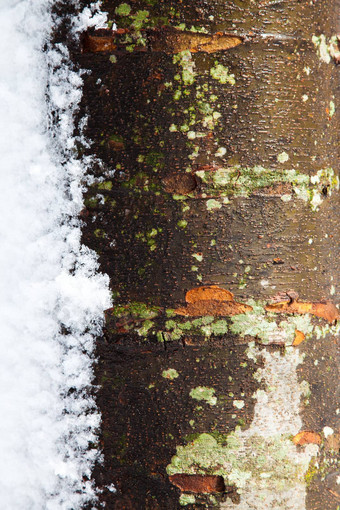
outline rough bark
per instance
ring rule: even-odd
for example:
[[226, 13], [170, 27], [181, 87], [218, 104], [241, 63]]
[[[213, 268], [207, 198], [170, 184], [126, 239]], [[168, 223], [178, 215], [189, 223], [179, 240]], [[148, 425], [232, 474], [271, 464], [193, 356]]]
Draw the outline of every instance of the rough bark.
[[[103, 161], [94, 170], [96, 179], [86, 196], [84, 241], [99, 254], [101, 269], [110, 275], [115, 307], [107, 311], [106, 333], [98, 344], [98, 401], [103, 418], [102, 441], [105, 464], [97, 469], [97, 482], [103, 489], [102, 498], [111, 509], [173, 509], [182, 508], [335, 510], [340, 502], [338, 461], [339, 441], [338, 362], [339, 236], [339, 109], [337, 103], [339, 84], [336, 37], [339, 12], [336, 1], [223, 1], [119, 2], [109, 0], [103, 3], [119, 30], [84, 33], [81, 53], [75, 55], [81, 67], [91, 71], [86, 77], [82, 111], [89, 115], [87, 134], [94, 144], [89, 151]], [[117, 493], [104, 488], [114, 483]]]

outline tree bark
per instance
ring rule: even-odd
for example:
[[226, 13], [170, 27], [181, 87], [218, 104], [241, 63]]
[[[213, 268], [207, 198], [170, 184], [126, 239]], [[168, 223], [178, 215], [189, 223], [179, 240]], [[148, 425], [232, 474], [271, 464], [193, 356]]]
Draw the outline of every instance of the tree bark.
[[[102, 440], [104, 463], [96, 472], [103, 499], [111, 509], [175, 509], [182, 508], [335, 510], [340, 503], [338, 460], [339, 444], [338, 327], [339, 243], [339, 80], [337, 35], [339, 14], [338, 1], [210, 1], [174, 0], [170, 2], [136, 1], [129, 3], [107, 0], [103, 6], [119, 30], [90, 31], [82, 38], [82, 53], [73, 52], [81, 67], [92, 71], [86, 76], [82, 112], [88, 114], [87, 136], [94, 142], [87, 153], [97, 155], [101, 162], [94, 165], [95, 180], [86, 194], [84, 241], [99, 254], [101, 269], [110, 275], [115, 306], [106, 312], [105, 336], [98, 341], [98, 403], [103, 417]], [[107, 489], [113, 483], [118, 492]]]

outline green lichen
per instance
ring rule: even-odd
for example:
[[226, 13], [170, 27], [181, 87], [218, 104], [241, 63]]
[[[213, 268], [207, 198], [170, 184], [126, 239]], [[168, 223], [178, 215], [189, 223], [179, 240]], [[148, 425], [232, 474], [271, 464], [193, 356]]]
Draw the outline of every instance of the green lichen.
[[213, 395], [215, 394], [215, 389], [214, 388], [203, 387], [199, 386], [191, 390], [189, 394], [192, 398], [200, 401], [205, 400], [208, 404], [212, 405], [216, 405], [217, 401], [217, 397]]
[[218, 475], [224, 478], [226, 485], [235, 485], [239, 489], [243, 489], [250, 484], [261, 486], [265, 483], [271, 486], [273, 490], [288, 490], [296, 484], [298, 480], [302, 481], [307, 468], [304, 460], [292, 462], [292, 454], [294, 447], [288, 435], [284, 436], [280, 435], [266, 438], [255, 434], [251, 435], [242, 434], [242, 429], [238, 425], [235, 431], [227, 435], [218, 435], [217, 438], [210, 434], [204, 433], [199, 435], [194, 441], [190, 441], [186, 446], [178, 446], [176, 455], [171, 459], [171, 463], [167, 467], [167, 474], [172, 475], [177, 473]]
[[[192, 58], [192, 54], [189, 50], [185, 50], [173, 56], [173, 63], [178, 65], [182, 68], [182, 72], [181, 76], [177, 75], [180, 79], [176, 81], [182, 80], [183, 84], [186, 86], [192, 85], [194, 83], [196, 75], [195, 68], [195, 64]], [[176, 75], [175, 78], [176, 80]]]
[[185, 506], [190, 504], [194, 504], [196, 500], [194, 495], [190, 494], [181, 494], [180, 499], [179, 497], [179, 502], [181, 506]]
[[141, 327], [138, 330], [137, 328], [137, 333], [141, 336], [147, 336], [150, 330], [154, 325], [154, 322], [150, 320], [147, 320], [143, 322]]
[[310, 314], [291, 316], [285, 320], [277, 321], [277, 314], [268, 312], [264, 309], [264, 305], [261, 301], [249, 300], [247, 303], [252, 306], [252, 310], [246, 314], [242, 314], [231, 317], [231, 323], [229, 327], [231, 332], [242, 337], [251, 336], [257, 338], [264, 345], [272, 343], [283, 343], [290, 345], [294, 342], [296, 328], [307, 336], [312, 333], [313, 329]]
[[223, 320], [217, 320], [211, 323], [211, 328], [212, 334], [216, 335], [217, 336], [226, 334], [228, 331], [228, 325], [227, 321], [222, 319]]
[[182, 228], [186, 228], [188, 223], [187, 222], [186, 220], [182, 219], [181, 221], [180, 219], [177, 223], [178, 227]]
[[223, 84], [230, 83], [228, 84], [233, 85], [236, 83], [234, 74], [229, 74], [229, 72], [228, 68], [218, 63], [218, 61], [215, 61], [215, 66], [210, 69], [210, 73], [213, 79], [214, 79], [220, 82], [219, 83]]
[[[331, 195], [332, 191], [339, 190], [339, 178], [332, 168], [326, 168], [318, 171], [313, 175], [302, 174], [293, 169], [286, 170], [282, 169], [267, 169], [261, 166], [249, 167], [242, 167], [238, 165], [232, 167], [220, 168], [214, 172], [201, 170], [196, 172], [196, 176], [200, 178], [205, 186], [207, 193], [221, 197], [242, 196], [246, 197], [265, 188], [271, 187], [280, 183], [287, 183], [291, 185], [293, 193], [299, 198], [310, 203], [312, 209], [317, 210], [325, 195], [323, 190], [327, 189], [327, 194]], [[291, 200], [291, 194], [284, 194], [281, 198], [286, 201]]]
[[208, 199], [206, 202], [206, 207], [208, 210], [221, 209], [222, 205], [222, 204], [215, 199]]
[[170, 368], [168, 369], [163, 371], [162, 373], [162, 377], [172, 380], [178, 377], [179, 377], [179, 375], [177, 371], [174, 369]]

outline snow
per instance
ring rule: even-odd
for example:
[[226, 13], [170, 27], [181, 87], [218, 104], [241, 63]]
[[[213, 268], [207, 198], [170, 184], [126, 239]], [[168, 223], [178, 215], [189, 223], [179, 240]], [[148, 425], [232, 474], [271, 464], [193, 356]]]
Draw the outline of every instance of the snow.
[[[95, 491], [90, 480], [93, 463], [100, 458], [100, 450], [88, 446], [96, 441], [100, 416], [91, 395], [95, 336], [101, 333], [103, 310], [110, 306], [108, 277], [99, 272], [96, 255], [80, 243], [80, 225], [77, 216], [83, 205], [81, 180], [90, 161], [77, 161], [74, 157], [73, 116], [81, 97], [82, 75], [73, 70], [65, 47], [59, 46], [42, 51], [53, 23], [50, 11], [53, 0], [2, 0], [0, 4], [0, 170], [1, 174], [0, 227], [0, 325], [0, 489], [2, 510], [78, 509], [87, 501], [95, 500]], [[79, 31], [94, 23], [102, 24], [106, 19], [94, 9], [87, 8], [74, 22], [74, 30]]]

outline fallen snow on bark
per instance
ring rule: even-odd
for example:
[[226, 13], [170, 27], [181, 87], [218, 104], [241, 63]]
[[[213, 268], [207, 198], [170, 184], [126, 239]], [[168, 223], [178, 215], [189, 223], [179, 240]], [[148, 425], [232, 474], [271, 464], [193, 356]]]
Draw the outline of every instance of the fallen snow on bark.
[[[49, 47], [48, 38], [53, 22], [50, 10], [53, 0], [3, 0], [0, 6], [0, 52], [1, 58], [0, 99], [1, 222], [0, 278], [2, 283], [0, 314], [1, 328], [0, 351], [0, 481], [1, 509], [6, 510], [76, 509], [96, 496], [91, 481], [91, 469], [100, 452], [91, 445], [97, 442], [96, 432], [101, 420], [91, 393], [94, 337], [101, 332], [104, 309], [110, 306], [107, 277], [99, 273], [95, 255], [81, 244], [80, 222], [76, 218], [83, 205], [81, 181], [87, 162], [74, 159], [73, 117], [81, 96], [82, 76], [73, 70], [64, 46]], [[75, 21], [75, 29], [103, 20], [98, 16], [92, 21], [90, 8]]]

